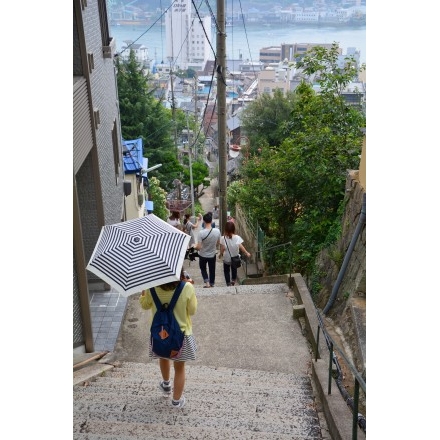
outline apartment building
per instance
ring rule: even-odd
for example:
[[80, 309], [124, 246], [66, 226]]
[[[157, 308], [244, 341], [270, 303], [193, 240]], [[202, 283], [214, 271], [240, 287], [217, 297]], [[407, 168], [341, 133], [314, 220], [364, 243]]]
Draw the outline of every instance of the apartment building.
[[285, 93], [291, 89], [291, 82], [296, 71], [295, 66], [290, 66], [288, 62], [280, 62], [271, 64], [258, 74], [258, 95], [265, 93], [272, 95], [276, 89], [280, 89]]
[[190, 68], [197, 71], [202, 70], [208, 58], [213, 59], [211, 36], [212, 29], [211, 24], [211, 15], [202, 16], [200, 21], [198, 16], [192, 13], [191, 0], [178, 0], [173, 3], [171, 8], [167, 11], [165, 19], [166, 29], [166, 49], [167, 59], [174, 70], [178, 68], [184, 70]]
[[[332, 46], [332, 44], [320, 43], [293, 43], [291, 44], [281, 44], [280, 53], [280, 60], [284, 60], [293, 61], [297, 57], [302, 57], [305, 53], [318, 46], [323, 47], [326, 49], [330, 49]], [[340, 53], [342, 53], [342, 49], [339, 48]]]
[[260, 48], [259, 57], [259, 61], [265, 65], [266, 66], [271, 63], [277, 63], [281, 61], [281, 47], [279, 46], [271, 46], [269, 47], [265, 47], [261, 49]]
[[85, 269], [93, 251], [103, 225], [117, 223], [124, 219], [124, 173], [122, 161], [122, 148], [114, 57], [116, 49], [114, 39], [110, 39], [106, 0], [73, 0], [73, 7], [73, 248], [73, 348], [89, 352], [94, 352], [91, 319], [89, 305], [89, 285], [99, 279]]

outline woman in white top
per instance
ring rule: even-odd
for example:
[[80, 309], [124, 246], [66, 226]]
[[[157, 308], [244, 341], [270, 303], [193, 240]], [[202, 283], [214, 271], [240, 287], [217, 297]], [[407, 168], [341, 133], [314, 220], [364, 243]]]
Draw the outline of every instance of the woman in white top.
[[237, 281], [237, 268], [231, 265], [231, 257], [238, 256], [240, 251], [246, 255], [249, 259], [250, 254], [243, 245], [243, 239], [239, 236], [235, 234], [235, 223], [229, 220], [225, 225], [224, 234], [220, 239], [220, 257], [223, 257], [223, 263], [224, 275], [227, 286], [234, 286]]
[[183, 229], [187, 234], [191, 236], [190, 243], [189, 241], [188, 248], [191, 248], [195, 243], [194, 231], [193, 230], [197, 228], [202, 217], [200, 213], [196, 218], [195, 224], [190, 221], [191, 215], [189, 214], [185, 214], [184, 216], [183, 225]]
[[180, 213], [177, 211], [172, 211], [170, 216], [168, 218], [167, 222], [172, 225], [181, 230], [182, 230], [182, 228], [180, 218]]

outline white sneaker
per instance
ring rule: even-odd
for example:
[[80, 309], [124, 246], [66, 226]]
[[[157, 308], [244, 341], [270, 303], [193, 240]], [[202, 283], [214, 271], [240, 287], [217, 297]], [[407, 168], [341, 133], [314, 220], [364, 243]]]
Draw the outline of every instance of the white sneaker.
[[169, 385], [164, 385], [164, 381], [160, 381], [159, 384], [159, 388], [163, 391], [164, 397], [168, 397], [171, 393], [172, 389], [171, 385], [171, 381]]
[[186, 400], [184, 396], [183, 396], [177, 401], [172, 400], [171, 402], [171, 406], [174, 408], [183, 408], [186, 402]]

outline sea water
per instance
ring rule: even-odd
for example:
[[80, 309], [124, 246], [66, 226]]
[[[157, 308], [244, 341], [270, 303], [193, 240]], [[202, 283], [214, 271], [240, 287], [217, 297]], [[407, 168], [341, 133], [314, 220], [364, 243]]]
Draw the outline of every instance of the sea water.
[[[260, 24], [242, 25], [235, 24], [226, 28], [226, 53], [227, 59], [240, 59], [258, 62], [260, 49], [271, 46], [279, 46], [284, 43], [288, 44], [299, 43], [328, 44], [335, 42], [339, 44], [344, 55], [349, 47], [353, 47], [360, 52], [360, 63], [366, 63], [366, 26], [352, 27], [297, 26], [289, 24], [264, 25]], [[167, 63], [166, 54], [166, 35], [165, 26], [158, 23], [151, 26], [137, 26], [127, 25], [111, 26], [110, 30], [111, 36], [115, 38], [117, 51], [120, 51], [125, 40], [130, 40], [146, 46], [148, 50], [149, 58], [159, 62]], [[212, 29], [211, 33], [212, 59], [216, 50], [215, 33]]]

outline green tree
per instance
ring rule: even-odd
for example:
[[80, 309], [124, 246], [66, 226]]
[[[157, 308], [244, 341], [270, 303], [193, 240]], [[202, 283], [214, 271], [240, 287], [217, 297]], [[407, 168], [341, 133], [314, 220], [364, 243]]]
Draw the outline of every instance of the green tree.
[[149, 178], [149, 185], [148, 192], [149, 200], [153, 201], [153, 213], [158, 217], [165, 221], [166, 221], [169, 213], [166, 207], [166, 191], [161, 188], [160, 182], [157, 178], [153, 176], [153, 177]]
[[[204, 190], [210, 185], [209, 174], [209, 169], [207, 165], [199, 161], [192, 163], [193, 186], [195, 191], [195, 197], [198, 198], [202, 195]], [[185, 168], [183, 174], [183, 181], [186, 185], [190, 186], [190, 172], [189, 168]], [[200, 190], [200, 184], [202, 187]]]
[[345, 56], [343, 65], [340, 67], [339, 58], [340, 57], [338, 45], [335, 41], [329, 50], [318, 45], [306, 53], [302, 59], [296, 63], [297, 68], [301, 69], [310, 81], [318, 83], [320, 87], [320, 95], [327, 94], [340, 97], [345, 87], [353, 81], [357, 80], [359, 72], [365, 70], [365, 63], [358, 67], [356, 61], [353, 56]]
[[[341, 96], [342, 88], [357, 76], [357, 70], [349, 67], [345, 70], [336, 69], [334, 48], [327, 50], [319, 47], [316, 51], [319, 57], [303, 58], [302, 66], [308, 74], [319, 73], [321, 84], [321, 93], [316, 93], [311, 84], [305, 81], [298, 86], [292, 96], [276, 94], [270, 100], [263, 95], [256, 104], [245, 109], [246, 128], [253, 130], [251, 137], [260, 140], [260, 150], [251, 149], [251, 159], [244, 161], [241, 172], [242, 183], [234, 189], [234, 198], [255, 216], [266, 235], [268, 245], [277, 245], [291, 241], [296, 268], [306, 274], [310, 271], [317, 252], [323, 247], [339, 215], [339, 209], [344, 200], [344, 192], [347, 169], [358, 168], [363, 135], [361, 128], [365, 127], [365, 117], [363, 113], [347, 104]], [[262, 117], [256, 122], [248, 113], [258, 116], [258, 108], [262, 113], [269, 104], [272, 109], [279, 108], [287, 110], [278, 114], [276, 136], [269, 132], [267, 122]], [[273, 114], [266, 112], [266, 117], [273, 118]], [[333, 74], [324, 68], [333, 69]], [[351, 61], [347, 60], [347, 67], [351, 65]]]
[[134, 52], [131, 49], [128, 61], [122, 61], [118, 58], [116, 63], [122, 136], [125, 139], [131, 139], [142, 138], [143, 144], [143, 156], [149, 158], [149, 163], [153, 165], [161, 163], [162, 167], [158, 169], [157, 176], [160, 180], [162, 187], [166, 190], [172, 189], [171, 182], [182, 172], [182, 168], [177, 159], [177, 154], [173, 138], [173, 123], [171, 111], [163, 106], [162, 101], [154, 97], [154, 90], [151, 84], [151, 78], [145, 74], [141, 64], [137, 62]]
[[276, 89], [273, 96], [266, 93], [262, 94], [260, 98], [250, 103], [242, 114], [241, 118], [243, 130], [246, 132], [250, 141], [251, 151], [255, 153], [259, 148], [263, 148], [269, 145], [276, 146], [280, 144], [288, 134], [285, 124], [289, 119], [290, 114], [294, 106], [295, 93], [289, 92], [284, 96], [282, 90]]

